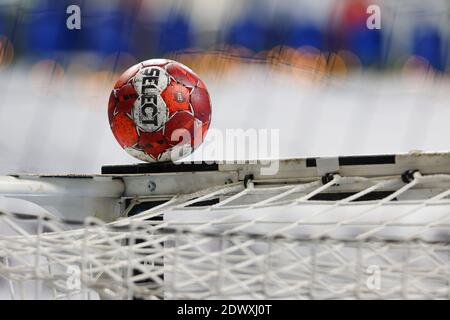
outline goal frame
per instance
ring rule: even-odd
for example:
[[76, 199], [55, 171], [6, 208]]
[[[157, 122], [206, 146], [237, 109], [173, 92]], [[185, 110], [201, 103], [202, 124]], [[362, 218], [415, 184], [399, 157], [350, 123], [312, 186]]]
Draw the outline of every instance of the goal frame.
[[[379, 177], [400, 175], [405, 182], [412, 178], [413, 172], [417, 171], [424, 175], [450, 173], [450, 152], [414, 152], [404, 154], [298, 158], [294, 159], [221, 162], [181, 163], [145, 163], [126, 165], [106, 165], [101, 168], [101, 174], [16, 174], [0, 177], [0, 196], [20, 199], [32, 202], [59, 217], [70, 220], [81, 221], [89, 216], [99, 218], [106, 222], [113, 221], [130, 213], [137, 214], [136, 209], [131, 208], [138, 204], [147, 203], [140, 208], [144, 210], [168, 200], [175, 195], [189, 194], [205, 189], [234, 183], [251, 181], [262, 184], [303, 183], [320, 179], [325, 183], [334, 173], [344, 177]], [[262, 169], [274, 161], [278, 167], [277, 173], [265, 176]], [[447, 181], [441, 181], [442, 187], [448, 187]], [[355, 190], [348, 189], [337, 192], [351, 192]]]

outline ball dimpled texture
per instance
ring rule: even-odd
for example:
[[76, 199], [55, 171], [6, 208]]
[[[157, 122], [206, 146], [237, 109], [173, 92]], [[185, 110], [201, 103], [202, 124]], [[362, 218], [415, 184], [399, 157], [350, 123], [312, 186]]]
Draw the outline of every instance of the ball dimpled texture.
[[152, 162], [174, 161], [182, 158], [192, 153], [204, 139], [211, 121], [211, 104], [209, 94], [204, 83], [192, 70], [180, 63], [164, 59], [153, 59], [142, 62], [131, 67], [122, 74], [115, 84], [109, 98], [108, 107], [108, 112], [110, 127], [117, 141], [129, 154], [143, 161]]

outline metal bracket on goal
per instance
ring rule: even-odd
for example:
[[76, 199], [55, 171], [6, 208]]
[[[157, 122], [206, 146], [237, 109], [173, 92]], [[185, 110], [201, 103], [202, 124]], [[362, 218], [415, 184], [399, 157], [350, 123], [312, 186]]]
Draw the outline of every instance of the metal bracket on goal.
[[318, 176], [324, 176], [328, 174], [335, 173], [339, 172], [339, 157], [330, 157], [326, 158], [317, 158], [316, 161], [317, 172]]

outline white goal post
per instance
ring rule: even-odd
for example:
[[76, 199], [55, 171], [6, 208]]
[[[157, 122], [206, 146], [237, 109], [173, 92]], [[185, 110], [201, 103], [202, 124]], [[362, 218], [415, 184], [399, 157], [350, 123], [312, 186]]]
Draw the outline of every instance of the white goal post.
[[142, 164], [126, 166], [104, 166], [99, 175], [13, 175], [0, 178], [0, 195], [31, 201], [46, 209], [48, 215], [0, 211], [0, 298], [109, 299], [344, 299], [450, 298], [450, 153], [412, 153], [395, 155], [338, 157], [279, 160], [277, 174], [268, 176], [261, 174], [262, 163], [220, 164]]

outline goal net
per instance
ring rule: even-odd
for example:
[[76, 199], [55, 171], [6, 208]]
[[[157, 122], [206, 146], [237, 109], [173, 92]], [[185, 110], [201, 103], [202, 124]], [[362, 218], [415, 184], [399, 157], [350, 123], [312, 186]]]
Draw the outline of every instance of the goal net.
[[[79, 222], [55, 215], [0, 212], [0, 293], [2, 298], [109, 299], [401, 299], [449, 299], [450, 292], [450, 159], [448, 154], [411, 154], [391, 157], [392, 163], [381, 157], [285, 160], [280, 162], [280, 174], [265, 178], [257, 173], [258, 164], [219, 165], [218, 170], [206, 173], [215, 176], [225, 172], [235, 174], [235, 179], [225, 179], [192, 192], [153, 196], [125, 195], [116, 200], [122, 204], [121, 218], [106, 223], [92, 215]], [[166, 173], [145, 173], [127, 175], [113, 174], [109, 176], [125, 181], [128, 189], [140, 179], [147, 180]], [[30, 177], [3, 177], [0, 183], [0, 192], [18, 193], [16, 185]], [[318, 175], [323, 163], [337, 162], [336, 172]], [[204, 181], [206, 172], [193, 172], [193, 180]], [[133, 209], [143, 204], [151, 204], [136, 214]], [[64, 177], [47, 178], [46, 184]], [[33, 177], [33, 181], [38, 183], [46, 177]], [[32, 191], [37, 197], [42, 190], [38, 188]], [[173, 179], [178, 179], [178, 173], [170, 173]], [[77, 182], [67, 184], [68, 189]]]

